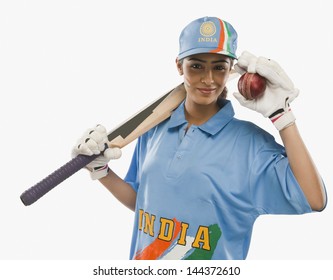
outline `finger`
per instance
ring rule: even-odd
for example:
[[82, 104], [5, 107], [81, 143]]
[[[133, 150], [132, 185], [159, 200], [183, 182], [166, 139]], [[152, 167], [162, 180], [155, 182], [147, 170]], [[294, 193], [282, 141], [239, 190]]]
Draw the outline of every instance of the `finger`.
[[250, 61], [249, 59], [249, 63], [247, 68], [247, 72], [250, 73], [256, 73], [256, 69], [257, 59], [251, 59]]
[[105, 157], [110, 160], [115, 159], [119, 159], [121, 157], [122, 153], [121, 149], [117, 147], [113, 148], [107, 148], [104, 152], [104, 157]]
[[105, 149], [105, 145], [108, 141], [107, 135], [105, 134], [103, 134], [97, 131], [92, 131], [89, 136], [90, 139], [95, 142], [99, 151], [103, 151]]
[[101, 125], [97, 125], [94, 130], [91, 130], [88, 137], [95, 141], [97, 143], [98, 147], [99, 150], [102, 151], [105, 149], [105, 145], [108, 141], [107, 135], [105, 127]]
[[249, 103], [250, 102], [252, 101], [247, 100], [243, 95], [238, 92], [234, 92], [233, 95], [238, 101], [240, 104], [244, 106], [244, 105]]
[[242, 68], [237, 64], [234, 65], [234, 70], [241, 75], [243, 75], [246, 71], [246, 70]]
[[80, 154], [90, 156], [94, 154], [90, 148], [85, 144], [87, 143], [79, 143], [81, 144], [77, 144], [79, 145], [75, 147], [74, 151], [76, 155]]
[[98, 144], [92, 139], [88, 138], [84, 141], [86, 142], [82, 145], [85, 149], [89, 149], [92, 153], [98, 155], [96, 154], [100, 154], [101, 150], [100, 151]]
[[93, 140], [97, 143], [103, 142], [105, 139], [106, 137], [107, 136], [97, 131], [91, 131], [88, 136], [88, 138], [89, 138]]
[[93, 129], [101, 133], [105, 133], [106, 134], [107, 133], [106, 129], [103, 125], [100, 124], [96, 125], [95, 129]]
[[[251, 65], [255, 64], [257, 57], [251, 53], [247, 51], [244, 51], [238, 59], [238, 61], [237, 63], [239, 66], [247, 71], [248, 71], [248, 67], [251, 63]], [[250, 70], [252, 70], [251, 68]]]

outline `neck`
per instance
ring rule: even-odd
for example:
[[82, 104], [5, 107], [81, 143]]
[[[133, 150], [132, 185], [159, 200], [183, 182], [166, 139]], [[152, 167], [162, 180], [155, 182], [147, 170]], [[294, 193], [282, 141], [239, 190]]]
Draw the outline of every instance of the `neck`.
[[189, 126], [193, 124], [198, 126], [206, 122], [214, 115], [218, 112], [220, 108], [219, 107], [217, 103], [218, 102], [211, 103], [213, 104], [204, 105], [191, 102], [187, 99], [186, 98], [185, 105], [185, 117], [189, 124]]

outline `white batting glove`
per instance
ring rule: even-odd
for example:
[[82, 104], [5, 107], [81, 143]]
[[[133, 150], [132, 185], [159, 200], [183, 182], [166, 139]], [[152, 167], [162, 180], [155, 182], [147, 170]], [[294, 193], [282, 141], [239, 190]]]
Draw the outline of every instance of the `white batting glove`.
[[108, 174], [109, 170], [108, 163], [111, 159], [117, 159], [121, 157], [121, 150], [118, 148], [107, 148], [108, 139], [107, 134], [105, 127], [101, 125], [97, 125], [96, 127], [88, 130], [84, 134], [78, 141], [76, 145], [72, 148], [72, 157], [75, 157], [80, 154], [83, 155], [89, 155], [87, 156], [102, 154], [85, 167], [90, 171], [91, 178], [94, 180], [104, 178]]
[[237, 63], [235, 66], [235, 70], [241, 74], [246, 72], [253, 73], [257, 73], [266, 79], [266, 89], [263, 96], [254, 100], [247, 100], [238, 92], [234, 92], [234, 97], [244, 106], [260, 113], [265, 117], [269, 117], [272, 122], [279, 131], [295, 122], [295, 117], [292, 112], [289, 105], [299, 94], [299, 90], [294, 87], [293, 83], [276, 61], [261, 57], [257, 57], [245, 50], [239, 58]]

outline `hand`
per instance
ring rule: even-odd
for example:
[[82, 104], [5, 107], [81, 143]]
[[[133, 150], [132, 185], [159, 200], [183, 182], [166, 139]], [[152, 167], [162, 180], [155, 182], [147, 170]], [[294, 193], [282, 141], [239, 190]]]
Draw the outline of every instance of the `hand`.
[[255, 100], [247, 100], [238, 92], [234, 93], [235, 98], [244, 106], [260, 113], [265, 117], [269, 117], [277, 129], [281, 130], [294, 122], [295, 118], [291, 110], [289, 104], [299, 95], [299, 90], [294, 87], [293, 83], [277, 62], [263, 57], [257, 57], [245, 50], [239, 58], [237, 63], [235, 66], [235, 70], [241, 74], [246, 72], [257, 73], [266, 79], [266, 89], [263, 96]]
[[105, 127], [101, 125], [97, 125], [95, 128], [87, 130], [81, 138], [80, 138], [75, 146], [72, 150], [72, 157], [75, 157], [80, 154], [83, 155], [89, 155], [87, 156], [102, 154], [85, 167], [91, 172], [91, 177], [93, 180], [102, 178], [107, 175], [109, 170], [108, 163], [111, 159], [117, 159], [121, 157], [121, 150], [118, 148], [108, 148], [108, 142], [107, 133]]

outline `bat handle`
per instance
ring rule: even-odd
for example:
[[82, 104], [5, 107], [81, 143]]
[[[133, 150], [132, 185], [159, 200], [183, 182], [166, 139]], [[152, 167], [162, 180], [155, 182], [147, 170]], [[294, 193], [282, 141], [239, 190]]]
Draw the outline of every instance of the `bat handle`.
[[66, 179], [84, 167], [99, 156], [97, 155], [88, 156], [84, 155], [79, 155], [74, 158], [59, 168], [42, 180], [21, 194], [20, 198], [24, 205], [26, 206], [30, 205], [35, 202], [44, 195]]

